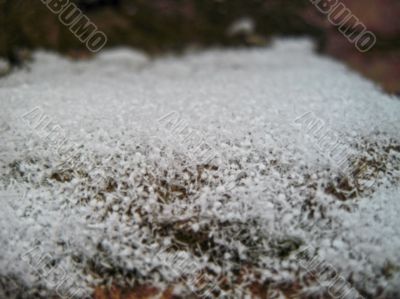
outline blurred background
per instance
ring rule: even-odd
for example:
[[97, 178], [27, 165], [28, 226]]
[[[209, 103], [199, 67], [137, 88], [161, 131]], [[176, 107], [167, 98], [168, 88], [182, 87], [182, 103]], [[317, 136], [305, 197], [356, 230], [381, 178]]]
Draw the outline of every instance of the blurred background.
[[[317, 43], [319, 52], [341, 60], [360, 73], [378, 83], [389, 93], [400, 94], [400, 0], [341, 0], [377, 37], [377, 43], [368, 53], [360, 53], [328, 20], [309, 0], [71, 0], [109, 37], [106, 47], [127, 46], [138, 48], [154, 56], [166, 53], [181, 53], [187, 49], [200, 49], [210, 47], [255, 47], [268, 46], [272, 36], [311, 36]], [[40, 0], [0, 0], [0, 56], [14, 67], [22, 67], [30, 59], [32, 51], [37, 48], [57, 51], [76, 59], [85, 59], [93, 55], [58, 19]]]

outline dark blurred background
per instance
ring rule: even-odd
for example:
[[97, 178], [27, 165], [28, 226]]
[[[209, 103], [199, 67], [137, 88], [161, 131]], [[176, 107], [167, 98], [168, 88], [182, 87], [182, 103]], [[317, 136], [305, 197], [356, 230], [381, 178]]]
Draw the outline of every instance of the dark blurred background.
[[[141, 49], [152, 55], [157, 55], [167, 52], [179, 53], [188, 48], [203, 48], [211, 46], [268, 46], [270, 38], [274, 36], [312, 36], [317, 42], [319, 51], [343, 61], [356, 70], [379, 83], [389, 93], [400, 93], [400, 0], [341, 0], [378, 38], [377, 44], [368, 53], [360, 53], [329, 22], [326, 16], [322, 14], [307, 0], [70, 0], [79, 6], [86, 14], [108, 37], [107, 47], [130, 46]], [[54, 50], [78, 59], [84, 59], [91, 55], [80, 41], [76, 38], [40, 0], [0, 0], [0, 57], [6, 58], [14, 65], [20, 65], [29, 59], [31, 51], [38, 48]], [[241, 30], [232, 35], [232, 24], [241, 19], [254, 24], [254, 30]]]

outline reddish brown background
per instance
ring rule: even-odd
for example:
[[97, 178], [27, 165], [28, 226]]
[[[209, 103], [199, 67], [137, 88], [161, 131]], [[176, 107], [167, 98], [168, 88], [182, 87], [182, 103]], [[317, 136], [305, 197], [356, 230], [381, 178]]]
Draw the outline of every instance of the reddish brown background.
[[[250, 46], [258, 46], [267, 45], [270, 37], [277, 35], [304, 35], [311, 36], [317, 40], [320, 51], [343, 61], [366, 76], [376, 81], [390, 93], [400, 93], [400, 0], [341, 0], [369, 29], [377, 35], [378, 41], [374, 48], [366, 53], [360, 53], [328, 21], [326, 16], [322, 14], [307, 0], [85, 0], [70, 0], [75, 2], [108, 37], [107, 47], [125, 45], [140, 48], [151, 54], [159, 54], [168, 51], [179, 52], [188, 47], [229, 46], [243, 45]], [[29, 54], [29, 50], [40, 48], [52, 49], [77, 58], [83, 58], [89, 55], [84, 46], [58, 20], [39, 0], [0, 0], [0, 56], [6, 57], [15, 64], [20, 64]], [[226, 33], [231, 23], [242, 17], [248, 17], [254, 20], [257, 28], [252, 36], [231, 37]]]

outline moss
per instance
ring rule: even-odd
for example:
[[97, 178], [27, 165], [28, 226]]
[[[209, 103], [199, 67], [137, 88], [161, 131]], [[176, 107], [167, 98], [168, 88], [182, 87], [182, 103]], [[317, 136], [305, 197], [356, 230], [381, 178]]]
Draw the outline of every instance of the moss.
[[300, 246], [304, 244], [304, 241], [297, 237], [286, 236], [276, 240], [273, 244], [274, 253], [282, 259], [289, 257], [291, 254], [300, 248]]
[[[355, 147], [361, 150], [360, 155], [352, 157], [349, 165], [351, 165], [351, 172], [347, 174], [342, 174], [336, 177], [333, 181], [329, 183], [325, 189], [325, 192], [343, 201], [356, 198], [369, 192], [373, 192], [376, 183], [381, 175], [387, 175], [393, 182], [399, 179], [391, 175], [392, 170], [400, 168], [400, 160], [391, 154], [394, 152], [400, 152], [400, 145], [394, 140], [389, 140], [387, 145], [383, 145], [365, 139]], [[370, 184], [365, 184], [366, 180], [370, 181]]]
[[59, 182], [70, 182], [72, 180], [73, 176], [72, 174], [73, 174], [72, 170], [67, 170], [63, 172], [54, 172], [50, 177], [50, 179], [55, 180]]
[[397, 265], [392, 263], [392, 262], [387, 261], [384, 265], [382, 269], [382, 274], [388, 279], [392, 278], [396, 273], [400, 271], [400, 266]]

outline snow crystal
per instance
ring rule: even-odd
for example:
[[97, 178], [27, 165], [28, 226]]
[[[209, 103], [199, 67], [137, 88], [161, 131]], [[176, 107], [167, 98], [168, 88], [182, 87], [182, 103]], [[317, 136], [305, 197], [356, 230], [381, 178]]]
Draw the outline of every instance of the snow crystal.
[[[196, 284], [184, 288], [186, 274], [171, 259], [157, 253], [165, 252], [196, 263], [196, 274], [215, 283], [223, 277], [235, 288], [219, 290], [225, 295], [239, 298], [237, 281], [276, 281], [277, 290], [270, 290], [284, 298], [278, 285], [297, 281], [302, 293], [321, 293], [325, 289], [317, 281], [303, 278], [306, 271], [295, 257], [298, 251], [309, 246], [320, 259], [331, 264], [362, 296], [375, 298], [382, 294], [388, 298], [398, 298], [400, 291], [399, 171], [400, 161], [400, 100], [383, 93], [378, 87], [337, 62], [313, 53], [313, 43], [307, 40], [277, 40], [270, 48], [226, 50], [210, 50], [178, 57], [167, 57], [151, 60], [141, 53], [125, 49], [110, 50], [87, 62], [74, 62], [51, 53], [37, 52], [30, 69], [16, 71], [0, 80], [1, 116], [1, 151], [0, 270], [0, 278], [17, 278], [20, 286], [47, 294], [58, 292], [90, 292], [94, 287], [114, 282], [127, 286], [147, 282], [161, 288], [174, 284], [181, 286], [174, 292], [196, 291]], [[366, 163], [373, 170], [363, 177], [346, 177], [302, 126], [295, 126], [294, 121], [306, 113], [311, 113], [323, 121], [325, 128], [338, 133], [341, 143], [350, 149], [349, 159]], [[50, 255], [50, 268], [60, 270], [37, 274], [39, 265], [34, 257]], [[174, 114], [172, 129], [159, 119]], [[62, 270], [71, 278], [69, 284], [62, 284]], [[28, 259], [20, 258], [37, 249], [38, 254]], [[364, 184], [362, 180], [375, 180], [373, 186]], [[208, 161], [198, 159], [212, 152]], [[246, 277], [236, 277], [246, 269]]]

